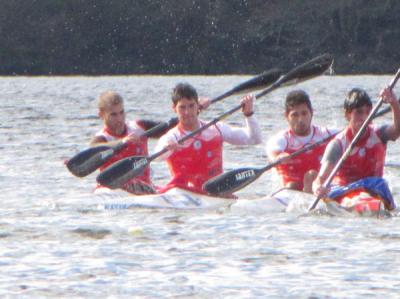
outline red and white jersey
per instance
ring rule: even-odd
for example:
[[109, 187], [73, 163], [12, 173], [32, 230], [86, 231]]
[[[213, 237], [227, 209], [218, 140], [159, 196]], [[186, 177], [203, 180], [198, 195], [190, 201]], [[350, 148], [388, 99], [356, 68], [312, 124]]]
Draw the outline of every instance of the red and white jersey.
[[[275, 135], [268, 141], [266, 151], [270, 160], [274, 160], [275, 155], [278, 153], [284, 153], [291, 154], [301, 149], [310, 144], [316, 143], [337, 133], [337, 130], [324, 128], [317, 126], [312, 126], [310, 134], [307, 136], [297, 136], [291, 129], [282, 131]], [[276, 169], [281, 179], [284, 186], [289, 183], [294, 182], [302, 189], [303, 187], [303, 179], [306, 172], [310, 170], [314, 170], [319, 171], [321, 161], [327, 142], [315, 147], [293, 158], [288, 163], [276, 165]]]
[[[356, 144], [350, 154], [343, 163], [339, 169], [333, 181], [334, 184], [337, 184], [342, 186], [366, 177], [382, 177], [383, 173], [386, 153], [386, 145], [379, 136], [380, 129], [373, 126], [368, 126], [365, 133]], [[340, 152], [343, 153], [348, 147], [354, 137], [350, 129], [346, 129], [335, 137], [335, 139], [331, 141], [340, 145]]]
[[[159, 192], [164, 192], [174, 187], [178, 187], [200, 193], [205, 193], [202, 188], [203, 184], [211, 178], [222, 173], [223, 169], [223, 142], [225, 141], [232, 144], [241, 145], [257, 144], [261, 142], [261, 132], [255, 119], [251, 120], [247, 120], [249, 128], [234, 128], [224, 123], [220, 122], [204, 130], [200, 133], [189, 139], [182, 144], [182, 148], [173, 152], [168, 152], [157, 159], [160, 160], [166, 160], [172, 177], [172, 180]], [[191, 132], [185, 132], [179, 125], [177, 126], [161, 137], [157, 145], [156, 152], [160, 151], [172, 142], [176, 142]], [[200, 120], [200, 125], [206, 124]]]
[[[148, 156], [148, 142], [147, 137], [142, 137], [139, 143], [135, 143], [129, 142], [124, 148], [119, 151], [103, 165], [99, 170], [102, 171], [109, 166], [114, 163], [122, 159], [132, 156]], [[123, 135], [115, 136], [105, 128], [97, 132], [95, 136], [102, 137], [108, 142], [118, 140], [123, 138], [130, 134], [143, 135], [144, 131], [137, 123], [136, 121], [132, 121], [127, 123], [125, 132]], [[150, 169], [146, 168], [142, 175], [134, 178], [133, 181], [138, 179], [147, 183], [151, 183], [150, 176]], [[131, 183], [129, 181], [127, 184]]]

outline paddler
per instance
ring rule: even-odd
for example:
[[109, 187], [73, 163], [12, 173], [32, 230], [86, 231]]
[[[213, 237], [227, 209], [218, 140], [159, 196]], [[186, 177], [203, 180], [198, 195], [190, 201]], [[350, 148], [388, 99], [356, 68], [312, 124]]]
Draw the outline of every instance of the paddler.
[[168, 165], [172, 178], [170, 182], [162, 188], [161, 192], [164, 192], [172, 188], [176, 187], [203, 194], [205, 193], [202, 188], [203, 183], [213, 177], [222, 173], [223, 169], [223, 159], [222, 155], [224, 142], [236, 145], [256, 145], [262, 142], [261, 130], [254, 114], [254, 105], [255, 97], [250, 94], [241, 99], [242, 109], [242, 113], [245, 119], [246, 127], [239, 128], [230, 126], [222, 122], [216, 123], [182, 144], [176, 143], [180, 138], [204, 125], [206, 122], [198, 118], [200, 106], [199, 105], [197, 92], [193, 86], [187, 83], [179, 83], [174, 88], [172, 94], [172, 108], [176, 114], [179, 120], [178, 125], [167, 132], [165, 135], [161, 137], [156, 147], [155, 152], [159, 151], [168, 146], [169, 151], [163, 155], [159, 157], [159, 160], [165, 160]]
[[391, 210], [395, 209], [396, 205], [387, 183], [382, 177], [383, 173], [386, 153], [386, 149], [388, 141], [395, 141], [400, 135], [400, 108], [399, 103], [393, 91], [388, 86], [380, 92], [383, 102], [390, 104], [392, 111], [392, 124], [388, 125], [375, 126], [370, 124], [361, 137], [350, 154], [338, 170], [333, 180], [332, 188], [325, 188], [323, 184], [330, 174], [338, 161], [361, 127], [369, 115], [372, 109], [372, 103], [370, 98], [364, 90], [357, 88], [352, 89], [348, 94], [344, 102], [344, 115], [348, 123], [347, 127], [332, 140], [329, 143], [323, 156], [321, 168], [316, 179], [313, 183], [313, 190], [315, 195], [337, 200], [352, 191], [361, 189], [372, 195], [381, 198], [386, 209]]
[[303, 90], [293, 90], [287, 94], [285, 101], [285, 110], [284, 115], [289, 127], [285, 130], [279, 132], [270, 138], [267, 143], [266, 152], [270, 163], [279, 159], [283, 159], [283, 162], [278, 165], [276, 169], [281, 179], [283, 187], [296, 190], [312, 193], [312, 182], [316, 177], [320, 167], [320, 161], [328, 141], [311, 149], [310, 150], [292, 158], [288, 156], [308, 145], [315, 143], [334, 135], [339, 131], [336, 129], [330, 129], [312, 124], [313, 110], [309, 95]]
[[[122, 140], [127, 145], [117, 153], [100, 168], [100, 172], [115, 162], [130, 156], [148, 156], [148, 141], [146, 137], [140, 137], [144, 132], [159, 124], [158, 122], [143, 120], [126, 121], [126, 113], [124, 107], [124, 101], [121, 95], [114, 91], [105, 91], [98, 96], [98, 116], [103, 122], [103, 128], [97, 132], [90, 142], [90, 146], [97, 146], [103, 144], [115, 144]], [[156, 193], [156, 191], [150, 177], [150, 169], [146, 168], [143, 174], [127, 182], [122, 189], [136, 195]], [[167, 128], [163, 131], [159, 132], [151, 137], [159, 137], [176, 124], [172, 124], [171, 127]]]

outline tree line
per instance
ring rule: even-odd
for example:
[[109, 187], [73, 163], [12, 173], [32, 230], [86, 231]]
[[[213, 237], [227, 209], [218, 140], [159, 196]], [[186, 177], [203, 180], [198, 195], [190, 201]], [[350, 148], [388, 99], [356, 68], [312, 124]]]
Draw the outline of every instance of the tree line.
[[331, 53], [335, 58], [335, 71], [342, 74], [367, 73], [392, 73], [400, 63], [399, 43], [400, 29], [399, 23], [400, 5], [396, 0], [248, 0], [53, 0], [0, 0], [0, 75], [71, 75], [78, 74], [93, 75], [116, 74], [224, 74], [228, 73], [243, 74], [256, 73], [271, 67], [291, 68], [295, 65], [323, 53]]

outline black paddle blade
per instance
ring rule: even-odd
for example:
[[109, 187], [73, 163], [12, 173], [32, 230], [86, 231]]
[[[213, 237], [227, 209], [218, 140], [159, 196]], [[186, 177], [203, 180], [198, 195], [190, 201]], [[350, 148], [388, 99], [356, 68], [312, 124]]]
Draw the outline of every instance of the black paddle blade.
[[214, 195], [227, 194], [232, 193], [243, 188], [258, 178], [263, 172], [262, 170], [255, 168], [239, 168], [241, 169], [236, 169], [217, 176], [209, 180], [203, 185], [203, 189], [210, 194]]
[[99, 184], [107, 187], [113, 189], [119, 188], [123, 186], [127, 181], [141, 174], [148, 165], [149, 163], [148, 158], [143, 156], [136, 156], [123, 159], [111, 165], [102, 172], [97, 176], [96, 180]]
[[297, 67], [288, 73], [284, 76], [284, 80], [285, 84], [294, 84], [298, 83], [302, 81], [308, 80], [314, 77], [321, 75], [331, 69], [333, 64], [333, 57], [328, 54], [323, 54]]
[[264, 90], [256, 95], [256, 99], [262, 97], [279, 87], [283, 85], [284, 86], [296, 84], [300, 82], [305, 81], [320, 75], [330, 69], [333, 63], [333, 57], [328, 54], [323, 54], [293, 69], [281, 77], [269, 87]]
[[163, 122], [144, 132], [144, 136], [151, 138], [154, 137], [159, 137], [163, 134], [170, 128], [171, 128], [177, 124], [179, 120], [177, 119], [179, 118], [176, 117], [172, 118], [166, 122]]
[[115, 151], [112, 147], [104, 145], [105, 146], [100, 146], [89, 148], [85, 150], [80, 152], [70, 159], [66, 164], [66, 166], [70, 172], [74, 175], [78, 177], [83, 177], [89, 175], [101, 166], [110, 158], [111, 158]]
[[240, 92], [243, 93], [249, 92], [258, 89], [264, 88], [270, 85], [276, 81], [277, 80], [278, 80], [282, 73], [279, 69], [276, 68], [268, 71], [266, 71], [255, 77], [247, 81], [240, 84], [232, 90], [232, 93]]

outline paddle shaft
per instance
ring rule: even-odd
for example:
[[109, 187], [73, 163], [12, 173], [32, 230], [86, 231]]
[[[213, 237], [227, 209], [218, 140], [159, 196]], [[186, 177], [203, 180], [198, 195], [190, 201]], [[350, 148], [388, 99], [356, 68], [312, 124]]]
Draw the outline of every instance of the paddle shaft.
[[[364, 133], [367, 127], [371, 121], [374, 117], [376, 113], [383, 103], [383, 98], [381, 98], [372, 110], [367, 118], [357, 133], [354, 137], [350, 144], [334, 167], [330, 174], [323, 184], [323, 187], [328, 188], [331, 183], [333, 179], [337, 172], [344, 162], [348, 157], [356, 144]], [[390, 89], [393, 89], [398, 80], [400, 76], [400, 69], [399, 69], [389, 85]], [[309, 211], [313, 210], [323, 196], [318, 196], [311, 206], [310, 205]]]

